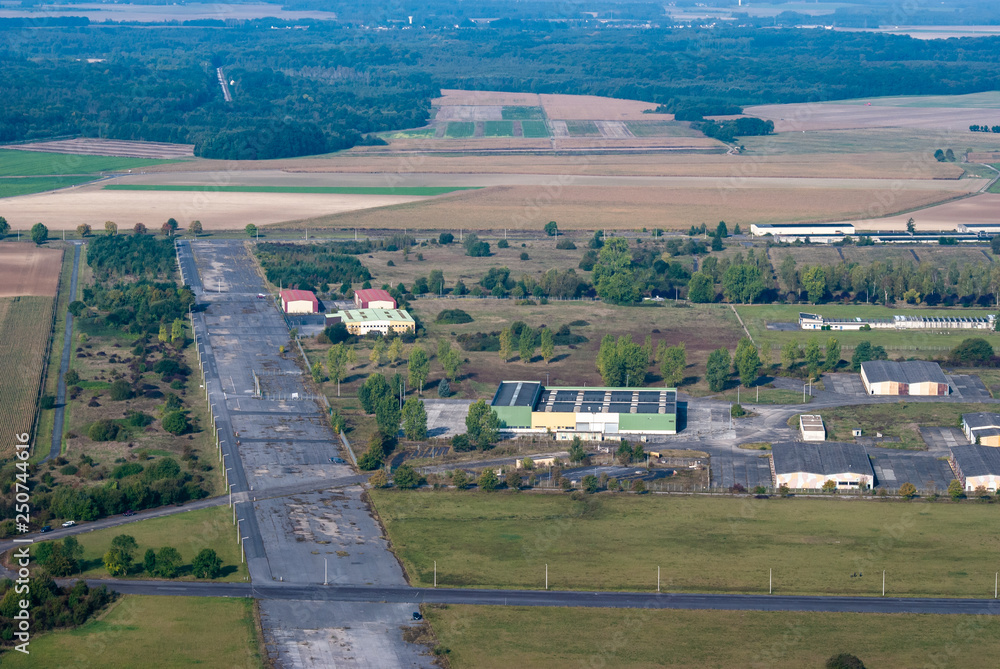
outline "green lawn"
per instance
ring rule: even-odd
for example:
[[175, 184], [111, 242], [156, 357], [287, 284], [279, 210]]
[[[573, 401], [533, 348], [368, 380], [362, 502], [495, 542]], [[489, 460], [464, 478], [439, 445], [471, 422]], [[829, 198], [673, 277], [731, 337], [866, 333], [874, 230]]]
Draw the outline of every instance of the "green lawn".
[[898, 596], [992, 597], [1000, 535], [983, 529], [995, 524], [996, 507], [980, 503], [913, 502], [843, 499], [769, 499], [600, 494], [575, 501], [566, 495], [429, 491], [409, 492], [374, 490], [370, 494], [414, 586], [432, 585], [434, 560], [440, 587], [543, 588], [547, 563], [551, 589], [654, 590], [659, 565], [664, 591], [767, 593], [769, 569], [773, 569], [775, 594], [880, 595], [882, 569], [887, 569], [887, 594]]
[[58, 177], [46, 177], [0, 178], [0, 198], [12, 197], [60, 189], [92, 181], [95, 177], [87, 176], [60, 176]]
[[0, 149], [0, 177], [13, 176], [31, 176], [86, 175], [110, 171], [123, 171], [176, 162], [178, 160], [166, 160], [50, 153], [44, 152]]
[[[923, 450], [927, 447], [919, 433], [919, 426], [959, 427], [962, 413], [995, 411], [996, 405], [944, 403], [915, 403], [902, 400], [897, 403], [835, 407], [824, 409], [820, 411], [826, 425], [829, 439], [833, 441], [853, 441], [852, 429], [861, 427], [864, 436], [875, 436], [878, 431], [887, 436], [896, 436], [902, 439], [902, 443], [884, 443], [885, 447]], [[798, 429], [798, 416], [789, 419], [789, 425]]]
[[103, 188], [107, 190], [156, 191], [178, 191], [270, 193], [336, 194], [387, 195], [432, 196], [463, 190], [474, 190], [478, 187], [323, 187], [269, 186], [216, 186], [141, 184], [110, 184]]
[[549, 136], [549, 133], [545, 121], [537, 120], [526, 120], [521, 122], [523, 138], [545, 138]]
[[248, 599], [126, 595], [99, 619], [90, 621], [78, 628], [44, 633], [31, 638], [30, 655], [9, 651], [3, 655], [2, 662], [5, 667], [25, 668], [78, 667], [129, 668], [139, 666], [154, 666], [158, 668], [199, 666], [223, 669], [264, 667], [260, 654], [252, 601]]
[[[991, 186], [988, 190], [988, 192], [993, 193], [1000, 193], [1000, 180], [999, 180]], [[1000, 164], [993, 164], [993, 167], [1000, 170]]]
[[467, 138], [473, 136], [475, 129], [475, 122], [449, 122], [447, 127], [446, 136], [452, 138]]
[[543, 111], [540, 107], [522, 106], [504, 106], [502, 109], [502, 118], [505, 120], [521, 120], [544, 119]]
[[83, 562], [83, 576], [87, 578], [104, 578], [109, 577], [102, 563], [102, 556], [109, 550], [112, 539], [124, 533], [135, 538], [139, 548], [130, 577], [149, 578], [141, 569], [142, 558], [148, 548], [157, 550], [165, 546], [172, 546], [179, 551], [184, 562], [184, 567], [179, 578], [183, 580], [197, 580], [190, 572], [190, 564], [199, 551], [206, 547], [214, 549], [222, 561], [224, 575], [218, 581], [244, 581], [247, 574], [246, 566], [242, 564], [240, 549], [236, 541], [236, 531], [232, 523], [232, 513], [228, 506], [224, 506], [186, 512], [77, 535], [78, 540], [84, 549]]
[[583, 136], [600, 136], [601, 134], [596, 125], [593, 121], [566, 121], [567, 129], [570, 135], [574, 137]]
[[809, 402], [813, 400], [807, 393], [803, 399], [803, 393], [786, 389], [761, 387], [745, 388], [741, 387], [728, 389], [724, 392], [712, 395], [713, 398], [734, 402], [738, 402], [743, 405], [758, 404], [799, 404]]
[[821, 668], [832, 655], [846, 652], [858, 656], [867, 666], [882, 669], [905, 669], [921, 666], [977, 667], [993, 665], [1000, 650], [1000, 617], [889, 614], [765, 612], [759, 611], [690, 611], [437, 605], [422, 607], [441, 646], [449, 648], [448, 658], [452, 669], [478, 668], [539, 667], [554, 669], [585, 667], [626, 667], [630, 669], [674, 668], [773, 667]]
[[508, 121], [504, 120], [498, 121], [488, 121], [490, 120], [484, 122], [484, 137], [513, 137], [513, 121]]
[[[811, 337], [816, 337], [822, 348], [829, 337], [835, 337], [842, 345], [844, 359], [849, 360], [855, 344], [865, 340], [884, 347], [892, 357], [945, 357], [948, 352], [966, 338], [985, 337], [992, 341], [997, 337], [992, 331], [972, 330], [955, 330], [943, 332], [919, 330], [825, 331], [778, 331], [766, 329], [766, 324], [778, 322], [797, 323], [799, 312], [818, 313], [828, 317], [891, 319], [895, 315], [914, 315], [930, 317], [983, 317], [996, 312], [996, 309], [937, 309], [908, 306], [896, 309], [879, 306], [853, 305], [757, 305], [735, 307], [758, 346], [764, 341], [771, 342], [773, 359], [779, 359], [781, 346], [790, 341], [799, 342], [803, 347]], [[994, 342], [994, 346], [1000, 346], [999, 340]]]

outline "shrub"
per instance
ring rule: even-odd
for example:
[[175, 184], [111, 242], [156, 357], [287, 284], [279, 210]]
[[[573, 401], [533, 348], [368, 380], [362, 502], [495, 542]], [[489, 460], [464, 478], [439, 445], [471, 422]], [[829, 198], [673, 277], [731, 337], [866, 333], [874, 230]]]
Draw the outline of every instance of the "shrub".
[[162, 421], [163, 429], [175, 435], [180, 435], [186, 433], [189, 427], [186, 415], [181, 411], [173, 411], [165, 416]]
[[994, 354], [993, 348], [989, 342], [981, 338], [968, 338], [964, 340], [951, 351], [949, 356], [952, 362], [959, 364], [984, 364], [989, 362], [992, 358]]
[[448, 232], [442, 232], [439, 236], [438, 240], [440, 244], [445, 245], [451, 244], [454, 240], [453, 234]]
[[91, 425], [88, 430], [88, 436], [92, 441], [99, 442], [104, 442], [116, 440], [119, 429], [115, 423], [108, 419], [100, 419]]
[[41, 397], [40, 406], [42, 410], [52, 410], [55, 406], [55, 397], [49, 395], [45, 395]]
[[437, 323], [448, 324], [461, 324], [473, 322], [473, 318], [468, 313], [461, 309], [446, 309], [439, 313], [435, 320]]
[[502, 239], [498, 241], [497, 246], [499, 248], [505, 248], [503, 249], [509, 248], [509, 244], [507, 240], [506, 239]]
[[520, 260], [525, 261], [530, 260], [530, 255], [526, 252], [522, 251], [520, 254]]
[[462, 452], [474, 450], [475, 446], [470, 440], [467, 434], [458, 434], [452, 437], [452, 449], [457, 452]]
[[123, 401], [131, 398], [133, 394], [132, 389], [128, 382], [122, 379], [112, 382], [109, 393], [110, 398], [114, 401]]
[[117, 466], [113, 469], [111, 474], [112, 478], [119, 479], [138, 474], [142, 472], [144, 468], [140, 463], [126, 463]]
[[565, 238], [557, 242], [556, 248], [562, 250], [574, 250], [578, 248], [573, 241]]
[[72, 464], [68, 464], [60, 468], [60, 473], [69, 476], [74, 475], [78, 473], [78, 467]]

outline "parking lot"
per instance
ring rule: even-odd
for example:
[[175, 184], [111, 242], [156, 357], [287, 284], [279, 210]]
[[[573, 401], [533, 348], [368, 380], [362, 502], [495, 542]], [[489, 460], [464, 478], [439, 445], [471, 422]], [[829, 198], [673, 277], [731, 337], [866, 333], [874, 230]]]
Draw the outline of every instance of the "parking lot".
[[465, 420], [468, 414], [468, 408], [472, 402], [468, 400], [437, 399], [425, 398], [424, 405], [427, 415], [428, 436], [434, 438], [449, 438], [457, 434], [462, 434], [466, 432]]
[[823, 382], [827, 390], [835, 393], [852, 396], [864, 396], [866, 393], [859, 374], [852, 374], [839, 373], [835, 374], [823, 374]]

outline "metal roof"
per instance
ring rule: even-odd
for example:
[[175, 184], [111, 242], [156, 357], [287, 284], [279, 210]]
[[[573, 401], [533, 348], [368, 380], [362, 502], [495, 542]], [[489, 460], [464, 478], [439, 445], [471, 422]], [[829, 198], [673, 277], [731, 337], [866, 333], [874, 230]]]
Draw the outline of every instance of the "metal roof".
[[972, 430], [979, 430], [989, 428], [996, 428], [1000, 427], [1000, 414], [989, 412], [976, 412], [962, 415], [963, 422]]
[[870, 476], [874, 474], [867, 452], [861, 445], [850, 443], [829, 442], [821, 443], [799, 443], [776, 443], [772, 445], [772, 457], [776, 474], [789, 474], [801, 472], [820, 475], [833, 475], [847, 473], [852, 473]]
[[517, 381], [502, 381], [492, 399], [491, 406], [525, 406], [539, 412], [649, 414], [676, 414], [677, 391], [672, 388], [604, 388], [582, 387], [546, 387], [537, 382]]
[[541, 384], [536, 382], [502, 382], [498, 389], [490, 406], [521, 406], [534, 408], [536, 402], [541, 388]]
[[930, 382], [948, 385], [948, 381], [938, 363], [923, 361], [913, 361], [899, 362], [879, 360], [863, 362], [862, 369], [869, 383], [896, 382], [910, 384]]
[[800, 417], [800, 427], [805, 431], [823, 431], [825, 430], [823, 421], [820, 415], [810, 414], [802, 414]]
[[384, 321], [406, 323], [414, 323], [413, 319], [405, 309], [379, 309], [355, 309], [338, 311], [327, 315], [331, 317], [340, 317], [345, 324], [352, 324]]
[[962, 475], [966, 477], [975, 476], [981, 476], [1000, 475], [1000, 448], [976, 445], [964, 445], [951, 448], [952, 455]]
[[385, 289], [360, 289], [354, 292], [356, 299], [363, 302], [378, 301], [387, 301], [396, 304], [395, 300]]
[[309, 301], [314, 303], [314, 304], [318, 302], [316, 295], [311, 291], [291, 289], [280, 290], [280, 295], [283, 300], [287, 302], [296, 301]]

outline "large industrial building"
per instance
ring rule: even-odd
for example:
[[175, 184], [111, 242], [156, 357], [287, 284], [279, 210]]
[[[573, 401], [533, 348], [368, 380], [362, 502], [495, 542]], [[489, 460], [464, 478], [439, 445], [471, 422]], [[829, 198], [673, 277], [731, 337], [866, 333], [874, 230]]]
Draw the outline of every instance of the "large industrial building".
[[949, 383], [938, 363], [924, 361], [914, 361], [898, 362], [878, 360], [861, 363], [861, 378], [868, 395], [921, 396], [941, 396], [949, 394]]
[[397, 309], [397, 302], [386, 290], [380, 289], [360, 289], [354, 292], [354, 303], [358, 309]]
[[786, 486], [792, 489], [821, 489], [828, 479], [834, 481], [839, 489], [871, 488], [874, 483], [874, 471], [867, 453], [861, 445], [850, 443], [827, 442], [823, 443], [776, 443], [772, 445], [771, 460], [772, 477], [775, 487]]
[[632, 435], [669, 435], [677, 433], [677, 413], [676, 390], [671, 388], [559, 387], [545, 387], [542, 383], [527, 381], [504, 381], [499, 386], [490, 405], [505, 425], [505, 430], [518, 434], [554, 434], [557, 439], [571, 439], [577, 436], [584, 440], [618, 439]]
[[973, 413], [963, 414], [962, 419], [963, 431], [971, 443], [992, 447], [1000, 447], [1000, 414], [989, 412], [977, 412]]
[[855, 235], [855, 226], [850, 223], [816, 223], [814, 224], [751, 224], [750, 230], [752, 236], [770, 236], [781, 242], [806, 241], [821, 243], [830, 243], [842, 240], [845, 235]]
[[326, 324], [331, 325], [339, 322], [344, 323], [349, 333], [355, 335], [365, 335], [371, 332], [377, 332], [381, 334], [415, 332], [415, 322], [405, 309], [354, 309], [352, 310], [343, 310], [326, 315]]
[[1000, 449], [986, 446], [974, 445], [952, 447], [950, 463], [964, 489], [968, 492], [975, 491], [978, 487], [983, 487], [990, 491], [997, 491], [1000, 487]]
[[889, 319], [845, 318], [828, 318], [818, 314], [799, 312], [799, 327], [804, 330], [817, 330], [856, 331], [868, 329], [875, 330], [897, 330], [926, 329], [937, 330], [970, 329], [994, 330], [995, 315], [958, 317], [928, 317], [896, 315]]
[[312, 291], [298, 290], [280, 290], [280, 297], [283, 311], [287, 314], [310, 314], [317, 313], [319, 309], [319, 303], [317, 297]]

